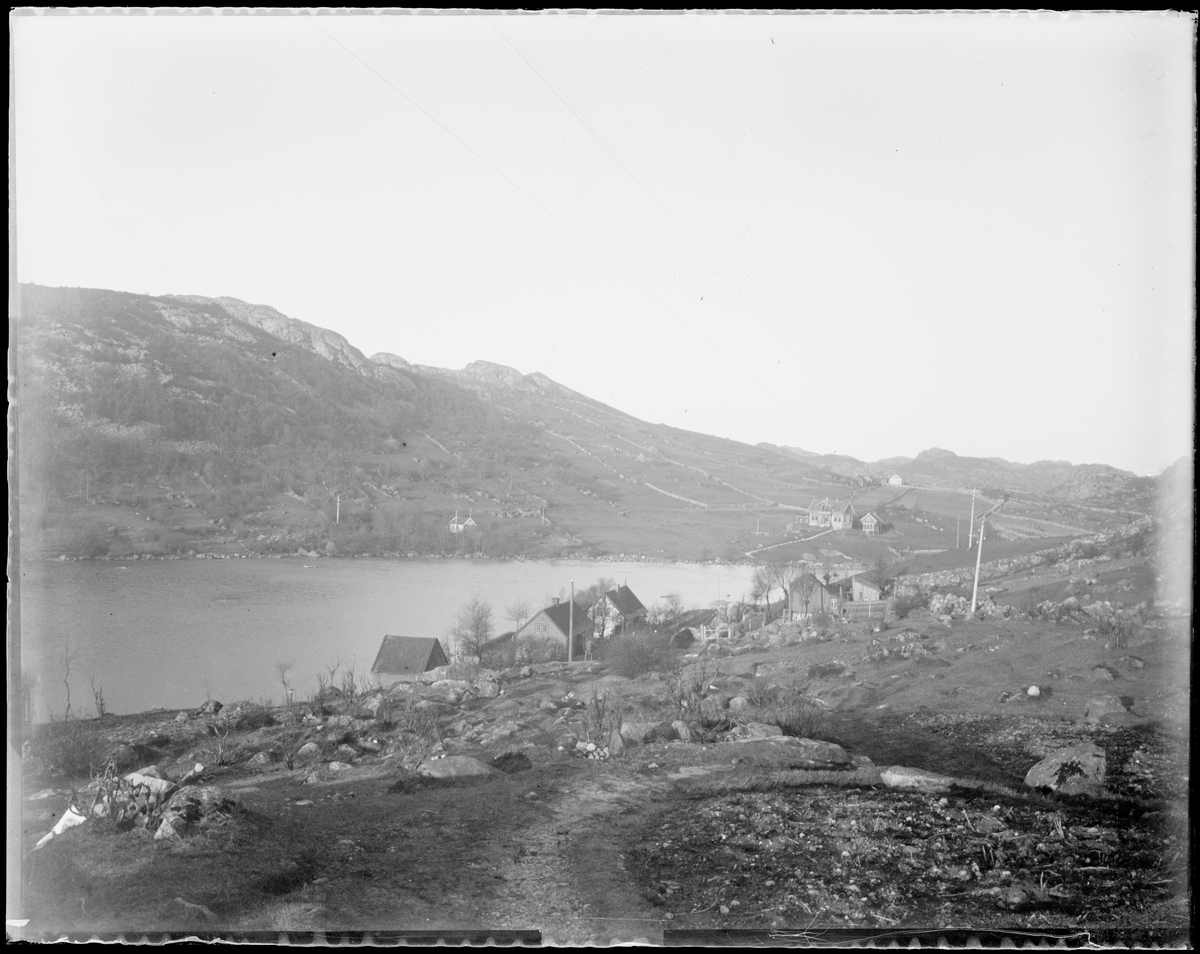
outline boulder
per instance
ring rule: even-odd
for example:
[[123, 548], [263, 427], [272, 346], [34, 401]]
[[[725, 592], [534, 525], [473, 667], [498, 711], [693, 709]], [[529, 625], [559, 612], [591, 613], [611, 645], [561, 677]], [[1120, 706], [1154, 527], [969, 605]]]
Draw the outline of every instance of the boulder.
[[648, 733], [655, 727], [656, 723], [641, 721], [623, 721], [620, 727], [619, 733], [626, 743], [634, 745], [641, 744], [645, 739]]
[[1142, 717], [1130, 711], [1125, 711], [1121, 712], [1109, 712], [1099, 717], [1099, 724], [1105, 726], [1126, 726], [1143, 724], [1146, 720]]
[[841, 770], [870, 765], [870, 760], [863, 756], [859, 763], [840, 746], [835, 743], [798, 737], [777, 736], [772, 739], [786, 745], [788, 753], [788, 767], [811, 770]]
[[344, 762], [351, 762], [355, 760], [358, 754], [356, 750], [350, 746], [342, 744], [338, 746], [334, 752], [332, 758]]
[[239, 810], [240, 806], [220, 788], [216, 786], [190, 786], [175, 793], [167, 802], [164, 812], [164, 818], [174, 816], [185, 823], [203, 825], [213, 820], [224, 818]]
[[1108, 694], [1089, 699], [1085, 715], [1085, 721], [1090, 724], [1100, 724], [1102, 718], [1108, 714], [1127, 713], [1127, 708], [1119, 696]]
[[272, 764], [272, 757], [266, 752], [260, 751], [250, 758], [246, 764], [246, 768], [255, 768], [257, 769], [264, 768]]
[[675, 720], [670, 724], [675, 731], [677, 738], [682, 741], [693, 741], [696, 736], [694, 728], [686, 722], [681, 720]]
[[180, 839], [180, 834], [178, 829], [183, 826], [177, 815], [163, 818], [154, 836], [154, 841], [159, 841], [176, 840]]
[[314, 742], [311, 741], [301, 746], [294, 757], [294, 761], [303, 764], [309, 764], [320, 760], [321, 756], [320, 747]]
[[643, 738], [644, 742], [648, 743], [664, 741], [674, 741], [680, 738], [679, 732], [672, 723], [663, 721], [654, 725], [645, 734]]
[[124, 779], [136, 786], [140, 786], [146, 789], [158, 798], [167, 798], [177, 787], [174, 783], [157, 776], [151, 776], [136, 772], [125, 775]]
[[196, 716], [215, 716], [220, 712], [223, 707], [222, 703], [216, 700], [209, 699], [194, 711]]
[[929, 792], [944, 792], [949, 791], [954, 778], [917, 768], [902, 766], [891, 766], [881, 771], [880, 776], [884, 785], [894, 789]]
[[481, 698], [490, 699], [498, 697], [501, 692], [500, 684], [493, 678], [491, 679], [480, 679], [475, 682], [474, 686], [475, 690]]
[[435, 778], [456, 778], [480, 776], [494, 774], [497, 770], [472, 757], [464, 755], [453, 755], [438, 759], [428, 760], [420, 764], [417, 769], [418, 774]]
[[782, 729], [778, 726], [752, 722], [736, 726], [726, 734], [727, 741], [751, 741], [775, 737], [783, 735]]
[[1025, 785], [1032, 788], [1046, 788], [1062, 794], [1087, 794], [1098, 795], [1102, 790], [1106, 776], [1106, 755], [1104, 749], [1091, 743], [1080, 744], [1057, 750], [1041, 760], [1030, 769], [1025, 779]]
[[352, 768], [351, 763], [335, 760], [329, 763], [327, 767], [330, 772], [340, 772]]
[[608, 748], [610, 756], [616, 757], [622, 755], [626, 746], [623, 738], [619, 729], [615, 729], [611, 732]]
[[751, 704], [747, 698], [743, 696], [735, 696], [728, 701], [728, 708], [732, 711], [740, 711], [749, 708]]

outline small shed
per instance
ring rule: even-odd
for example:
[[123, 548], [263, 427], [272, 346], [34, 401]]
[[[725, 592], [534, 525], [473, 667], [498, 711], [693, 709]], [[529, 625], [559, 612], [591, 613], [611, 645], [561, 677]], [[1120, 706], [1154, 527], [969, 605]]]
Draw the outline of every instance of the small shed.
[[851, 578], [852, 586], [852, 597], [854, 601], [877, 601], [882, 599], [882, 588], [874, 582], [860, 575], [856, 575]]
[[385, 635], [371, 670], [378, 684], [382, 686], [392, 685], [397, 682], [413, 682], [421, 673], [450, 663], [438, 639], [430, 638]]

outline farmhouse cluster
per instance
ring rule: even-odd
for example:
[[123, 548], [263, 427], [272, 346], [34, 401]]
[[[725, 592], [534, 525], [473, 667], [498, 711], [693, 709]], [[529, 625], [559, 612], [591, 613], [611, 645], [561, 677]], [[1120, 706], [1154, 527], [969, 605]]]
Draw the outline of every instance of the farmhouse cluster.
[[[650, 622], [648, 609], [628, 585], [623, 584], [586, 601], [556, 599], [533, 615], [517, 629], [492, 638], [479, 647], [485, 656], [502, 656], [582, 660], [591, 657], [594, 647], [616, 636], [658, 636], [671, 645], [681, 648], [691, 644], [699, 635], [704, 636], [721, 614], [718, 608], [700, 609], [677, 613], [657, 623]], [[422, 673], [450, 662], [449, 655], [438, 638], [386, 635], [371, 670], [376, 681], [382, 685], [414, 680]]]

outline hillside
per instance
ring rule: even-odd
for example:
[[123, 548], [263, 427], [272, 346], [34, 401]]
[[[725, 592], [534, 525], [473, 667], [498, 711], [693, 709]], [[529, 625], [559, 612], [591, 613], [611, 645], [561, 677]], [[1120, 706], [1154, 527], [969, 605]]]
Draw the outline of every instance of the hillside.
[[[870, 498], [888, 468], [766, 445], [755, 446], [644, 422], [547, 378], [478, 359], [458, 371], [424, 366], [386, 352], [367, 357], [339, 334], [236, 299], [22, 286], [18, 334], [22, 546], [26, 556], [142, 556], [288, 554], [443, 554], [534, 557], [632, 555], [670, 559], [744, 559], [746, 553], [813, 536], [804, 522], [812, 498], [851, 499], [858, 514], [895, 504], [891, 536], [821, 549], [820, 559], [862, 559], [948, 544], [946, 536], [970, 509], [970, 497], [959, 490]], [[1140, 500], [1137, 479], [1110, 469], [1005, 465], [1017, 477], [1001, 483], [997, 465], [944, 451], [887, 463], [927, 488], [989, 485], [1021, 491], [1037, 473], [1035, 494], [1061, 486], [1061, 498], [1004, 502], [1025, 537], [1091, 532], [1119, 519], [1103, 509]], [[454, 515], [475, 526], [451, 533]]]

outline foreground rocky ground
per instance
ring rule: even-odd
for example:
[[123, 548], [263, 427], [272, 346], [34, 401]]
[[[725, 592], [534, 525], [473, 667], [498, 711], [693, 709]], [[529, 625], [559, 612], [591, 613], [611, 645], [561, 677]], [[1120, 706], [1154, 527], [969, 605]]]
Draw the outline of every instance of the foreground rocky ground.
[[[818, 635], [795, 625], [772, 626], [732, 644], [710, 644], [638, 679], [620, 676], [611, 663], [551, 663], [496, 672], [451, 667], [408, 689], [343, 695], [277, 709], [238, 703], [197, 713], [156, 712], [73, 723], [43, 731], [26, 752], [23, 853], [25, 936], [59, 932], [536, 929], [558, 944], [663, 941], [664, 931], [717, 928], [914, 930], [953, 927], [1085, 930], [1100, 940], [1178, 942], [1190, 927], [1187, 630], [1182, 620], [1156, 616], [1110, 640], [1082, 618], [961, 620], [919, 611], [880, 633], [863, 624]], [[83, 820], [35, 848], [72, 806]]]

